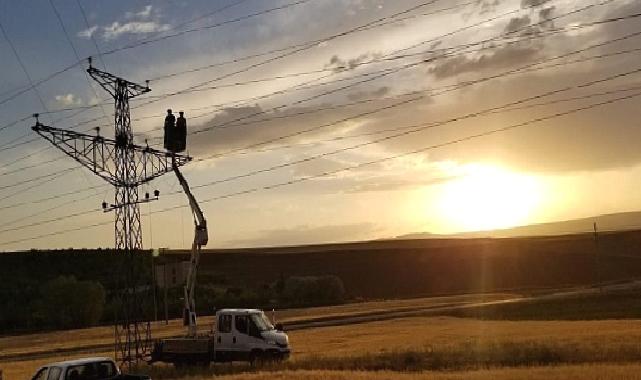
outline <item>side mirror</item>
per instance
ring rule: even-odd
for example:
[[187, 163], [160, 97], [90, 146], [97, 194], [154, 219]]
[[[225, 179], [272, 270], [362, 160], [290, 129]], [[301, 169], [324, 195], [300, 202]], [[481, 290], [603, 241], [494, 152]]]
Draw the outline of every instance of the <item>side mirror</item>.
[[284, 331], [284, 327], [282, 323], [278, 323], [275, 325], [275, 329], [279, 331]]

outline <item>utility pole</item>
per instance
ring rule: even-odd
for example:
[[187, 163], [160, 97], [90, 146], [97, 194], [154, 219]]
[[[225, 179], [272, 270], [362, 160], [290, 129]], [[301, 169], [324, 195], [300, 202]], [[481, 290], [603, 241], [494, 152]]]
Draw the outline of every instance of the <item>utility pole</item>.
[[114, 122], [115, 134], [113, 140], [99, 135], [99, 127], [95, 136], [43, 125], [35, 113], [36, 123], [32, 129], [63, 152], [115, 187], [115, 200], [113, 204], [102, 201], [103, 212], [114, 211], [115, 217], [114, 235], [115, 239], [115, 248], [126, 255], [125, 264], [117, 274], [124, 283], [119, 294], [119, 308], [114, 322], [116, 359], [122, 363], [130, 366], [144, 360], [151, 350], [151, 334], [149, 317], [144, 315], [144, 298], [140, 294], [146, 286], [139, 281], [139, 274], [143, 268], [137, 266], [136, 254], [142, 254], [142, 234], [139, 204], [158, 199], [159, 193], [156, 189], [153, 199], [147, 192], [142, 200], [139, 196], [139, 186], [173, 170], [172, 162], [179, 166], [184, 165], [190, 161], [190, 157], [134, 144], [130, 113], [129, 100], [146, 93], [150, 91], [148, 83], [144, 86], [129, 81], [93, 67], [90, 57], [87, 73], [113, 97], [115, 103]]
[[599, 288], [599, 291], [602, 292], [602, 288], [601, 267], [601, 261], [598, 237], [597, 223], [595, 221], [593, 224], [595, 250], [596, 254], [596, 270], [597, 284]]

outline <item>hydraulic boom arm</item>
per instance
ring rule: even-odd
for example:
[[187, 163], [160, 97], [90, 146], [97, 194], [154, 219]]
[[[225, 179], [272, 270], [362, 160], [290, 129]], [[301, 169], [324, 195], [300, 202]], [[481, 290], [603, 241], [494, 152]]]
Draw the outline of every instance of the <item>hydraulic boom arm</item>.
[[208, 240], [208, 233], [206, 220], [201, 209], [191, 191], [187, 182], [174, 161], [172, 166], [180, 184], [188, 198], [195, 225], [195, 232], [190, 259], [190, 264], [184, 288], [184, 317], [185, 323], [188, 327], [188, 337], [196, 337], [197, 333], [196, 315], [195, 308], [195, 298], [194, 294], [196, 281], [196, 276], [200, 259], [201, 247], [207, 244]]

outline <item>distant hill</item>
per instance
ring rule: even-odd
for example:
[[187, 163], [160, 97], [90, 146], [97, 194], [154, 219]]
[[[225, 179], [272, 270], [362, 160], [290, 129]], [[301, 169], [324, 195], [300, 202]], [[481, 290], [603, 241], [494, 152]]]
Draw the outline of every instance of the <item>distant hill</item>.
[[423, 239], [446, 238], [468, 238], [491, 237], [499, 238], [505, 237], [551, 236], [556, 235], [575, 234], [589, 232], [593, 231], [593, 223], [596, 222], [598, 231], [620, 231], [641, 229], [641, 211], [607, 214], [586, 218], [522, 226], [499, 230], [471, 232], [448, 235], [440, 235], [427, 232], [421, 232], [398, 236], [397, 239]]

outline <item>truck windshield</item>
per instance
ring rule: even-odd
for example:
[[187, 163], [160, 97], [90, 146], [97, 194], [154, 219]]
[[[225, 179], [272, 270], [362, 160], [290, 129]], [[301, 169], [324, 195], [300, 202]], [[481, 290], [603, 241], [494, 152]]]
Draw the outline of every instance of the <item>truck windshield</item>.
[[258, 314], [252, 314], [251, 316], [252, 320], [255, 324], [259, 331], [264, 331], [273, 330], [274, 328], [270, 321], [269, 320], [265, 315], [264, 313], [260, 313]]

